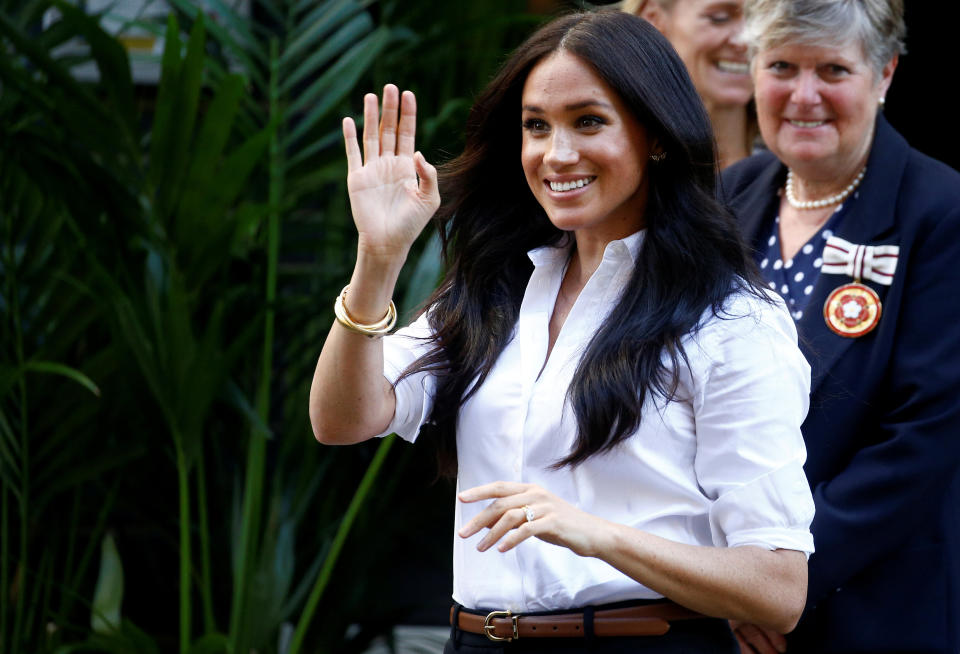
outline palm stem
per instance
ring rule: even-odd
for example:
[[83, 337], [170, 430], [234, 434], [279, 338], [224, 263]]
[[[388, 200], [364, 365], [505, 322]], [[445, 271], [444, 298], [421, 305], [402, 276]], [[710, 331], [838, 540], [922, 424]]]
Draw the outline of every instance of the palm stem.
[[180, 529], [180, 592], [179, 596], [180, 620], [179, 638], [180, 648], [180, 654], [187, 654], [190, 646], [191, 626], [191, 564], [189, 482], [187, 466], [183, 449], [183, 441], [178, 429], [174, 426], [174, 443], [176, 451], [179, 495]]
[[209, 520], [207, 511], [206, 472], [203, 451], [201, 447], [197, 464], [197, 494], [201, 565], [202, 582], [201, 586], [204, 615], [204, 631], [209, 634], [217, 630], [213, 610], [211, 560], [210, 555]]
[[338, 558], [356, 517], [376, 479], [396, 436], [390, 435], [381, 442], [342, 519], [319, 574], [302, 613], [288, 650], [286, 654], [298, 654], [307, 630], [312, 621], [320, 600], [329, 581]]
[[[248, 448], [241, 535], [238, 561], [236, 567], [229, 636], [231, 651], [236, 651], [241, 641], [242, 611], [246, 599], [249, 570], [255, 564], [257, 544], [253, 541], [258, 533], [262, 509], [261, 503], [265, 461], [266, 435], [260, 429], [252, 428]], [[277, 268], [279, 248], [279, 221], [278, 208], [282, 192], [282, 172], [280, 164], [279, 139], [275, 128], [270, 137], [269, 182], [269, 212], [267, 230], [267, 272], [265, 293], [266, 305], [261, 370], [256, 397], [257, 411], [262, 424], [268, 424], [273, 348]], [[278, 43], [275, 37], [270, 39], [269, 121], [271, 125], [279, 111], [278, 81], [279, 67]]]

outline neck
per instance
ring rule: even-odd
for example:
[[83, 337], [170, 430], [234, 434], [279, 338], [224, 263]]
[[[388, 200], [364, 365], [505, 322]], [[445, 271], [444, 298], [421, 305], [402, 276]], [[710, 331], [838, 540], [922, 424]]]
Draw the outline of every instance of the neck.
[[793, 187], [795, 198], [802, 201], [815, 200], [822, 200], [843, 192], [854, 182], [863, 169], [865, 164], [864, 163], [851, 172], [848, 172], [845, 176], [827, 180], [820, 180], [805, 178], [793, 171]]
[[602, 260], [606, 245], [606, 242], [581, 237], [578, 233], [565, 277], [577, 290], [583, 287], [598, 268]]
[[749, 141], [748, 118], [745, 105], [718, 105], [710, 103], [706, 104], [717, 143], [719, 158], [719, 165], [722, 169], [750, 155], [752, 145]]

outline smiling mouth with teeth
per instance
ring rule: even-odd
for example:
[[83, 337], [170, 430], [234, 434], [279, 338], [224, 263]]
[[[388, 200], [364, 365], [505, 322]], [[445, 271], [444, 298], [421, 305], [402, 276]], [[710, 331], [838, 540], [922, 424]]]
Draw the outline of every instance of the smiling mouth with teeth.
[[826, 122], [822, 120], [816, 121], [810, 121], [792, 120], [787, 121], [796, 127], [803, 128], [812, 128], [817, 127], [822, 125]]
[[718, 60], [716, 63], [717, 68], [725, 72], [739, 74], [746, 74], [750, 71], [747, 62], [741, 62], [725, 60]]
[[593, 182], [596, 178], [594, 175], [593, 177], [583, 178], [575, 181], [567, 182], [556, 182], [548, 181], [549, 186], [552, 191], [559, 192], [571, 191], [585, 186]]

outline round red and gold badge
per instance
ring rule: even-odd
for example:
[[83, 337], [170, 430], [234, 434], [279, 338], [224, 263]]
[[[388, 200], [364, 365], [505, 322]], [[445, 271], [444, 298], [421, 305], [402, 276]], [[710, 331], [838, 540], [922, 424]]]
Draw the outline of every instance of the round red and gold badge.
[[882, 308], [879, 297], [875, 291], [869, 287], [859, 283], [849, 283], [836, 288], [828, 297], [824, 306], [824, 317], [827, 325], [832, 331], [841, 336], [852, 338], [863, 336], [875, 328], [881, 316]]

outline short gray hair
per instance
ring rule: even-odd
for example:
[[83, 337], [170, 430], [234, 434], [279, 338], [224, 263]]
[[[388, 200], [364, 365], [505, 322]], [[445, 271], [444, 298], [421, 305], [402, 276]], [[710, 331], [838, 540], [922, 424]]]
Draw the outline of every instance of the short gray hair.
[[894, 55], [906, 53], [904, 42], [906, 31], [904, 19], [904, 0], [744, 0], [744, 38], [753, 53], [790, 42], [829, 47], [854, 41], [860, 44], [867, 59], [878, 74]]

